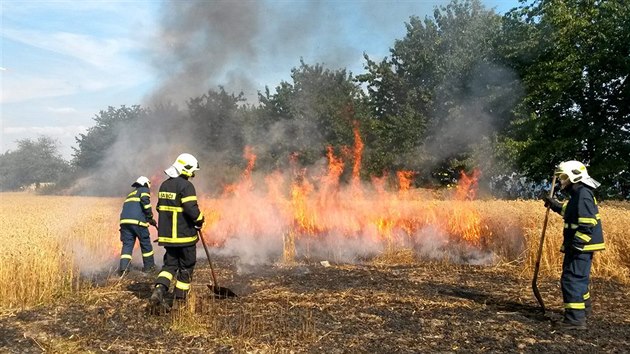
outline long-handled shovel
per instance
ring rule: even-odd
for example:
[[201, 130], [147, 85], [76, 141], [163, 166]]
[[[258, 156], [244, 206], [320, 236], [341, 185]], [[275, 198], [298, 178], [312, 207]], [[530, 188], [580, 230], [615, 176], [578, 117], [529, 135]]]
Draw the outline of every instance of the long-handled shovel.
[[[551, 205], [547, 206], [543, 225], [542, 230], [541, 239], [538, 250], [532, 283], [532, 288], [535, 296], [537, 300], [541, 307], [542, 313], [545, 316], [545, 306], [537, 285], [538, 274], [539, 272], [542, 253], [543, 249], [544, 241], [550, 208]], [[552, 186], [549, 195], [550, 199], [553, 197], [556, 179], [555, 173], [552, 179]]]
[[212, 285], [208, 284], [208, 288], [214, 293], [217, 298], [223, 299], [233, 297], [238, 297], [233, 291], [228, 288], [218, 286], [214, 270], [208, 249], [204, 238], [201, 230], [198, 230], [198, 234], [202, 242], [209, 264], [211, 272], [212, 280]]

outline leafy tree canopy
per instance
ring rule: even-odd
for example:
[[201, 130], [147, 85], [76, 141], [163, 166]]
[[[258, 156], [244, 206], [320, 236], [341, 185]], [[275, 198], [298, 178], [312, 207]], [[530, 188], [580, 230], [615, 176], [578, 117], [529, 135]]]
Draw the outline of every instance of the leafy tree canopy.
[[590, 166], [589, 173], [602, 182], [602, 188], [609, 197], [630, 197], [630, 171], [628, 160], [630, 153], [630, 28], [630, 2], [613, 0], [591, 1], [539, 0], [515, 10], [506, 15], [505, 31], [507, 40], [504, 45], [505, 53], [521, 76], [527, 93], [526, 98], [515, 107], [516, 117], [504, 142], [506, 149], [520, 168], [529, 176], [541, 179], [549, 176], [554, 165], [564, 160], [579, 160]]
[[0, 190], [14, 190], [34, 184], [38, 185], [42, 183], [57, 183], [61, 178], [68, 177], [70, 166], [61, 156], [58, 150], [58, 142], [50, 137], [40, 136], [37, 140], [25, 139], [17, 141], [17, 149], [0, 155]]
[[147, 111], [139, 105], [135, 105], [130, 107], [124, 105], [119, 108], [109, 107], [105, 110], [100, 111], [98, 115], [94, 118], [96, 125], [89, 128], [86, 134], [80, 134], [76, 139], [78, 146], [77, 148], [73, 147], [74, 152], [72, 164], [82, 170], [88, 170], [97, 167], [104, 158], [108, 148], [112, 146], [116, 140], [120, 131], [130, 126], [129, 123], [146, 115]]
[[[359, 80], [367, 85], [373, 116], [368, 144], [375, 146], [378, 163], [384, 167], [427, 169], [436, 175], [458, 175], [460, 169], [468, 167], [463, 161], [470, 157], [476, 145], [489, 141], [497, 127], [505, 125], [506, 115], [514, 99], [511, 87], [516, 77], [504, 70], [495, 51], [495, 38], [500, 29], [501, 17], [483, 7], [479, 0], [468, 1], [452, 1], [449, 5], [436, 8], [433, 17], [422, 20], [417, 17], [411, 17], [405, 38], [395, 41], [390, 60], [386, 58], [377, 63], [366, 56], [366, 74], [357, 76]], [[452, 178], [448, 178], [440, 183], [448, 183]]]
[[287, 162], [289, 154], [297, 152], [303, 163], [311, 163], [324, 156], [326, 146], [340, 147], [352, 145], [354, 141], [353, 128], [354, 121], [361, 121], [363, 114], [360, 104], [363, 93], [359, 85], [354, 82], [352, 75], [344, 70], [329, 70], [319, 64], [309, 65], [301, 61], [301, 66], [292, 69], [292, 82], [281, 82], [273, 95], [267, 89], [265, 94], [260, 96], [261, 105], [258, 112], [261, 119], [260, 129], [265, 131], [265, 145], [270, 145], [269, 156]]

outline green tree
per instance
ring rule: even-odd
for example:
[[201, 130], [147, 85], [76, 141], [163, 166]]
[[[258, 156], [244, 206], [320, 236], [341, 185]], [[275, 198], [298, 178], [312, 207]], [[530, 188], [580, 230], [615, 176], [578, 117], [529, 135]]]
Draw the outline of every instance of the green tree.
[[101, 110], [94, 120], [97, 124], [88, 129], [86, 134], [80, 134], [76, 139], [79, 148], [72, 147], [74, 151], [72, 163], [81, 170], [89, 170], [98, 167], [108, 150], [115, 142], [122, 129], [128, 129], [133, 121], [140, 119], [147, 115], [147, 111], [139, 105], [127, 107], [123, 104], [120, 108], [108, 107], [107, 110]]
[[243, 126], [245, 121], [243, 111], [240, 106], [245, 100], [242, 93], [238, 95], [227, 93], [222, 86], [218, 91], [209, 90], [205, 95], [187, 100], [189, 120], [193, 129], [192, 133], [193, 140], [198, 143], [199, 151], [206, 151], [213, 154], [220, 153], [224, 156], [223, 162], [232, 164], [241, 162], [244, 147]]
[[70, 169], [69, 163], [62, 158], [58, 150], [58, 142], [50, 137], [40, 136], [37, 140], [27, 139], [17, 140], [17, 149], [0, 155], [0, 190], [14, 190], [34, 184], [38, 186], [42, 183], [57, 183], [62, 177], [67, 176]]
[[496, 36], [500, 29], [501, 18], [491, 10], [486, 10], [478, 0], [460, 1], [455, 0], [446, 6], [436, 8], [432, 18], [421, 19], [412, 16], [407, 26], [407, 35], [402, 39], [396, 41], [391, 51], [391, 59], [386, 58], [378, 63], [367, 58], [366, 74], [357, 76], [359, 80], [367, 85], [373, 118], [369, 125], [370, 131], [369, 145], [374, 146], [374, 168], [411, 168], [432, 172], [434, 177], [450, 176], [438, 182], [446, 183], [457, 177], [460, 170], [478, 164], [470, 159], [478, 146], [494, 141], [494, 132], [503, 127], [514, 96], [513, 84], [516, 77], [502, 67], [500, 58], [495, 51]]
[[261, 135], [262, 143], [269, 148], [264, 159], [279, 161], [288, 161], [289, 154], [296, 152], [303, 163], [310, 164], [324, 156], [326, 146], [339, 147], [352, 145], [354, 141], [353, 128], [354, 121], [361, 121], [362, 114], [361, 101], [363, 93], [360, 87], [353, 79], [352, 74], [342, 70], [329, 70], [319, 64], [309, 65], [301, 61], [301, 66], [292, 69], [292, 82], [282, 82], [276, 87], [274, 95], [268, 91], [258, 96], [261, 104], [257, 112], [259, 129], [268, 133]]
[[590, 165], [589, 172], [603, 183], [602, 189], [608, 197], [630, 197], [630, 170], [628, 163], [630, 146], [630, 2], [611, 0], [593, 1], [540, 0], [514, 10], [505, 17], [503, 51], [522, 78], [527, 94], [515, 110], [516, 117], [502, 146], [506, 152], [526, 174], [538, 179], [548, 178], [555, 164], [563, 160], [576, 159]]

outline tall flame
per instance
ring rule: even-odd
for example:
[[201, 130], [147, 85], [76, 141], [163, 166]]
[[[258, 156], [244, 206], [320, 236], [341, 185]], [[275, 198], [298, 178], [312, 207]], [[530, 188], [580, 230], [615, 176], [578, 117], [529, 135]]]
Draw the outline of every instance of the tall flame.
[[256, 159], [253, 147], [246, 147], [244, 156], [248, 163], [239, 181], [226, 187], [222, 196], [216, 199], [200, 198], [200, 203], [208, 222], [205, 227], [212, 239], [214, 245], [234, 248], [243, 247], [243, 238], [249, 238], [255, 245], [249, 254], [252, 258], [268, 246], [274, 254], [282, 254], [287, 262], [297, 256], [310, 256], [311, 249], [322, 248], [326, 243], [328, 252], [347, 253], [352, 247], [366, 251], [381, 252], [398, 248], [408, 248], [422, 242], [427, 229], [445, 235], [448, 243], [461, 243], [476, 247], [480, 245], [481, 231], [481, 217], [468, 201], [475, 198], [476, 184], [481, 172], [475, 170], [470, 176], [462, 172], [460, 181], [451, 200], [437, 200], [424, 197], [419, 193], [410, 193], [415, 171], [401, 171], [397, 172], [399, 188], [394, 191], [387, 191], [385, 177], [373, 177], [371, 183], [362, 183], [359, 176], [363, 146], [357, 124], [354, 125], [355, 143], [353, 149], [352, 176], [348, 187], [339, 183], [346, 164], [341, 157], [335, 155], [333, 147], [328, 147], [326, 155], [328, 162], [326, 168], [318, 173], [309, 173], [297, 163], [297, 155], [291, 155], [291, 172], [277, 171], [265, 177], [265, 186], [257, 186], [251, 181]]

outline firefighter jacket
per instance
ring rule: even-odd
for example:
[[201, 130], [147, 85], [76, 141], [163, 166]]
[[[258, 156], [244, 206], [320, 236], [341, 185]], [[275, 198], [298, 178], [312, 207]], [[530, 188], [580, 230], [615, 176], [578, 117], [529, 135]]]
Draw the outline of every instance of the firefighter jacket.
[[203, 215], [200, 210], [198, 205], [196, 193], [193, 184], [181, 175], [174, 178], [170, 178], [163, 182], [159, 189], [157, 208], [159, 214], [158, 237], [159, 245], [170, 247], [182, 247], [195, 245], [198, 239], [196, 226], [200, 227], [203, 222]]
[[570, 250], [580, 252], [591, 252], [605, 249], [602, 227], [602, 223], [598, 209], [597, 202], [591, 189], [581, 183], [571, 184], [569, 200], [560, 205], [551, 206], [553, 210], [563, 216], [564, 222], [562, 253]]
[[149, 227], [148, 220], [153, 218], [150, 201], [150, 189], [144, 186], [140, 186], [130, 193], [128, 195], [124, 203], [120, 216], [120, 224], [133, 224], [145, 227]]

